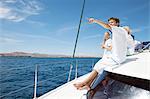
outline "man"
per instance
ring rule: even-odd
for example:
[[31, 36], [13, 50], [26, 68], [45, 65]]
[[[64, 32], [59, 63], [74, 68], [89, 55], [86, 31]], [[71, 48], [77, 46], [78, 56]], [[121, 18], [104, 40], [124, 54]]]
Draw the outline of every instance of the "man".
[[[98, 75], [98, 74], [102, 74], [105, 67], [119, 64], [125, 61], [126, 60], [127, 44], [127, 39], [128, 31], [122, 27], [119, 27], [119, 24], [120, 22], [118, 18], [113, 18], [113, 17], [109, 19], [108, 20], [109, 24], [102, 22], [104, 21], [97, 20], [93, 18], [90, 18], [88, 19], [89, 23], [94, 23], [98, 24], [106, 29], [109, 29], [112, 33], [112, 55], [109, 55], [111, 56], [102, 61], [101, 60], [96, 63], [94, 67], [92, 72], [90, 73], [89, 77], [84, 80], [84, 81], [77, 83], [74, 84], [74, 86], [78, 89], [82, 89], [84, 88], [88, 90], [92, 89], [90, 87], [92, 83]], [[104, 78], [104, 77], [100, 80], [102, 81]]]

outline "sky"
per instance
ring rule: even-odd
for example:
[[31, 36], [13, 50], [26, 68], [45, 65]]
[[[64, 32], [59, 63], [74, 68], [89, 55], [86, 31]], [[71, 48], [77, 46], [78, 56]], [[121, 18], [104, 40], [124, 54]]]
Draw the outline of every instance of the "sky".
[[[24, 52], [35, 53], [65, 55], [72, 55], [74, 47], [76, 37], [79, 23], [83, 0], [0, 0], [0, 53], [15, 52]], [[102, 42], [103, 36], [107, 30], [96, 24], [88, 24], [87, 19], [91, 17], [107, 22], [107, 19], [111, 17], [115, 17], [119, 18], [121, 22], [121, 26], [129, 26], [132, 30], [133, 35], [134, 35], [136, 40], [141, 41], [145, 41], [150, 40], [150, 0], [86, 0], [82, 21], [75, 56], [93, 56], [98, 57], [102, 55], [103, 51], [100, 46]]]

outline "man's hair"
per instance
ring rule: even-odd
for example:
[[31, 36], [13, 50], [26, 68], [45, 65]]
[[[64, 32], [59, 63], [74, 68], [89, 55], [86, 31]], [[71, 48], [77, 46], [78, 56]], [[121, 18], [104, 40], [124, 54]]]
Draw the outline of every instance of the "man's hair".
[[113, 20], [117, 21], [116, 22], [116, 23], [120, 23], [120, 20], [117, 18], [112, 17], [108, 19], [108, 21]]

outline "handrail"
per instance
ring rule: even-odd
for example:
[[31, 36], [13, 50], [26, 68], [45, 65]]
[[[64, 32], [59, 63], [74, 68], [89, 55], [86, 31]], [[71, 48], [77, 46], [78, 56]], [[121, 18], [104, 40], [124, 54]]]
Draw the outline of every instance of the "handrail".
[[53, 79], [66, 75], [64, 74], [68, 74], [68, 71], [67, 73], [61, 74], [59, 75], [46, 80], [39, 81], [37, 84], [40, 84], [51, 79]]
[[[23, 87], [17, 90], [13, 91], [10, 92], [4, 95], [0, 96], [0, 98], [2, 98], [9, 95], [23, 90], [30, 87], [34, 86], [36, 84], [31, 84], [31, 85]], [[5, 70], [5, 73], [7, 71], [16, 70], [14, 69], [19, 69], [30, 68], [34, 66], [27, 66], [27, 67], [13, 68]], [[60, 64], [68, 62], [69, 63], [71, 61], [66, 61], [62, 62], [56, 62], [48, 64], [45, 65], [44, 63], [44, 66], [52, 64]], [[37, 83], [36, 81], [37, 84], [50, 80], [50, 79], [42, 81], [41, 81]], [[63, 76], [62, 73], [61, 75], [51, 78], [51, 79], [61, 76]], [[36, 66], [36, 71], [37, 73], [37, 64]], [[4, 71], [0, 71], [0, 72], [4, 72]], [[41, 66], [43, 65], [42, 63]], [[65, 74], [67, 74], [66, 72]], [[38, 74], [34, 74], [36, 75]], [[35, 79], [37, 79], [36, 77]]]
[[13, 68], [4, 70], [0, 70], [0, 72], [13, 71], [11, 70], [20, 69], [30, 68], [34, 66], [28, 66], [26, 67]]
[[33, 86], [34, 84], [30, 85], [27, 86], [14, 91], [12, 91], [4, 95], [0, 96], [0, 98], [2, 98], [11, 94], [21, 91], [25, 89]]
[[150, 43], [147, 44], [147, 46], [146, 44], [144, 48], [141, 49], [144, 50], [149, 46], [150, 46]]
[[70, 63], [74, 61], [72, 60], [68, 61], [58, 62], [56, 62], [45, 64], [37, 64], [41, 66], [46, 66], [54, 64], [52, 65], [57, 64]]
[[[26, 86], [14, 91], [12, 91], [4, 95], [0, 96], [0, 98], [2, 98], [9, 95], [23, 90], [30, 87], [34, 86], [34, 84], [32, 84], [27, 86]], [[61, 74], [57, 76], [53, 77], [49, 79], [37, 82], [37, 84], [38, 84], [42, 83], [51, 79], [55, 79], [55, 78], [63, 76], [69, 72], [62, 74]]]

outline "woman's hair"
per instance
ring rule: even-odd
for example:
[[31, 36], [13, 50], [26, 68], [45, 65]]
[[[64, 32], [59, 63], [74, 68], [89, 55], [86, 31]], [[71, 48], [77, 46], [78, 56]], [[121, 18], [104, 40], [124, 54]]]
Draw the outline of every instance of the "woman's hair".
[[116, 23], [120, 23], [120, 20], [117, 18], [112, 17], [108, 19], [108, 21], [113, 20], [117, 21], [116, 22]]

